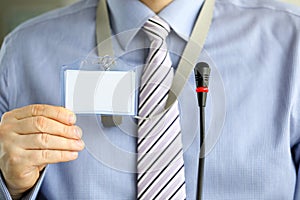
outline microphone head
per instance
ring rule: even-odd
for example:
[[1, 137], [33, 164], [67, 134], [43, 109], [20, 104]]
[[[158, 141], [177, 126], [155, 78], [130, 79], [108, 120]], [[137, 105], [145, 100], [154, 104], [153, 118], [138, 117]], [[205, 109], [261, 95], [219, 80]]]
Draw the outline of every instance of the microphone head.
[[[208, 64], [204, 62], [199, 62], [201, 63], [197, 63], [194, 69], [196, 86], [197, 88], [196, 92], [197, 91], [198, 103], [199, 107], [205, 107], [206, 105], [206, 101], [208, 89], [210, 72], [211, 70]], [[198, 91], [198, 88], [199, 89], [201, 90]]]
[[199, 62], [201, 63], [197, 63], [194, 69], [196, 84], [197, 87], [208, 87], [209, 83], [209, 78], [211, 69], [210, 68], [208, 64], [204, 62]]

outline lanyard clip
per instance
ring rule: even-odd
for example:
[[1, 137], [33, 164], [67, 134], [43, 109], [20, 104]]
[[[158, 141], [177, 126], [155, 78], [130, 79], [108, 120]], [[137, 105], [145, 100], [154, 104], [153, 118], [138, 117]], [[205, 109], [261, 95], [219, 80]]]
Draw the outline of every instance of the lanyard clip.
[[104, 69], [104, 71], [110, 71], [111, 68], [116, 64], [116, 60], [112, 57], [108, 55], [104, 56], [99, 58], [99, 62]]

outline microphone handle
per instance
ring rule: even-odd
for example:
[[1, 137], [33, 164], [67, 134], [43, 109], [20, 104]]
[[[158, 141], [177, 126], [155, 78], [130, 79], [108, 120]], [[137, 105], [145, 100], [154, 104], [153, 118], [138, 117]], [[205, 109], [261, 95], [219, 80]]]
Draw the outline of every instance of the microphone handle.
[[197, 188], [197, 200], [202, 200], [203, 186], [204, 180], [204, 176], [205, 158], [205, 142], [204, 144], [205, 136], [205, 107], [201, 106], [200, 108], [199, 106], [200, 122], [200, 149], [199, 156], [198, 169]]

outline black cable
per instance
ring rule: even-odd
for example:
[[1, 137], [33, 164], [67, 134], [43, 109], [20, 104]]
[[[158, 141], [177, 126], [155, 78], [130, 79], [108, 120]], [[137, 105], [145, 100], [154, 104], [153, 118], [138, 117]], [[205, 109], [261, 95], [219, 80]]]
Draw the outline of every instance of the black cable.
[[205, 158], [205, 142], [204, 144], [205, 136], [205, 107], [200, 107], [199, 111], [200, 115], [200, 148], [199, 157], [198, 170], [197, 195], [197, 200], [201, 200], [202, 199], [202, 195], [204, 178], [204, 174]]

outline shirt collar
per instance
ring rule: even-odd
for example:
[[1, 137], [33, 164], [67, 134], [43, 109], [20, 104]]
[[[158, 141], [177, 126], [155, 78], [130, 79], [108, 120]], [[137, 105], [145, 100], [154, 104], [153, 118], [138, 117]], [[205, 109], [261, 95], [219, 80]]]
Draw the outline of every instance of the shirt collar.
[[[127, 50], [126, 49], [128, 45], [147, 20], [156, 14], [144, 4], [138, 0], [107, 0], [109, 8], [110, 13], [110, 17], [112, 28], [115, 34], [123, 33], [126, 32], [126, 34], [122, 34], [122, 37], [117, 37], [123, 49]], [[200, 9], [203, 3], [203, 0], [188, 0], [188, 4], [186, 0], [175, 0], [161, 11], [158, 15], [167, 22], [176, 33], [185, 40], [188, 40], [193, 28], [195, 21], [197, 18]]]
[[189, 38], [192, 32], [194, 25], [195, 22], [198, 16], [199, 12], [204, 0], [175, 0], [158, 14], [158, 15], [165, 20], [180, 37], [187, 41], [188, 41]]

